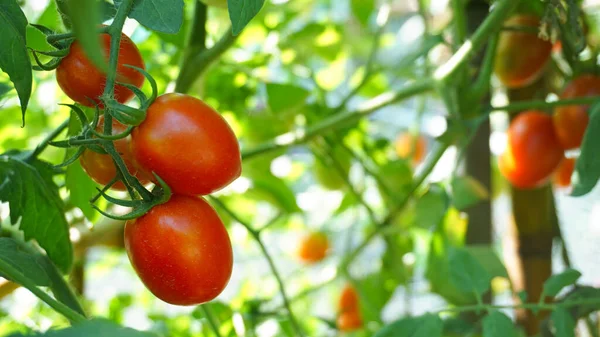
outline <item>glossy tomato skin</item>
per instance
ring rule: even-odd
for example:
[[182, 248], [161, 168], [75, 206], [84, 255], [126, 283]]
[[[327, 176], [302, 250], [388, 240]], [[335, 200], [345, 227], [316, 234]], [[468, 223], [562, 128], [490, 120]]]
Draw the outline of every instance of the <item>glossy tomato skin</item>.
[[563, 157], [563, 152], [553, 128], [552, 117], [540, 111], [527, 111], [518, 115], [512, 122], [508, 131], [508, 142], [506, 151], [500, 156], [499, 167], [501, 174], [517, 188], [534, 188], [546, 182], [558, 165]]
[[231, 276], [233, 264], [233, 255], [231, 243], [227, 231], [214, 209], [201, 197], [173, 195], [168, 202], [154, 207], [146, 214], [134, 220], [127, 221], [125, 225], [125, 247], [133, 267], [144, 284], [156, 297], [168, 303], [176, 305], [196, 305], [212, 300], [221, 293], [226, 286]]
[[309, 234], [302, 239], [298, 248], [298, 256], [301, 261], [308, 264], [312, 264], [320, 261], [324, 259], [328, 253], [329, 247], [329, 241], [326, 235], [322, 233], [318, 232], [314, 232]]
[[355, 310], [353, 311], [348, 311], [340, 314], [337, 319], [337, 324], [338, 330], [345, 332], [349, 332], [357, 330], [361, 328], [363, 324], [361, 315], [359, 311]]
[[241, 175], [241, 157], [238, 143], [235, 134], [222, 116], [199, 99], [183, 94], [170, 93], [158, 97], [148, 110], [146, 119], [132, 132], [132, 151], [137, 162], [149, 172], [153, 171], [170, 186], [174, 193], [189, 195], [206, 195], [223, 188]]
[[[104, 185], [108, 184], [117, 174], [116, 168], [110, 155], [98, 153], [88, 149], [86, 149], [80, 157], [80, 162], [83, 169], [93, 180], [99, 184]], [[130, 136], [114, 141], [115, 150], [120, 154], [129, 172], [140, 180], [143, 185], [149, 183], [149, 174], [140, 170], [134, 162], [130, 147]], [[114, 135], [125, 132], [127, 127], [114, 119], [112, 120], [112, 134]], [[121, 191], [126, 191], [126, 187], [122, 181], [118, 181], [110, 189]], [[100, 116], [98, 123], [96, 127], [96, 131], [101, 132], [104, 124], [104, 116]]]
[[358, 294], [352, 285], [348, 284], [343, 288], [338, 301], [338, 312], [342, 313], [350, 311], [359, 311], [359, 299]]
[[[562, 106], [556, 108], [553, 115], [555, 130], [562, 146], [565, 150], [574, 149], [580, 147], [583, 137], [589, 121], [588, 111], [589, 105], [571, 105], [569, 106]], [[561, 99], [569, 99], [583, 97], [595, 96], [600, 95], [600, 77], [592, 75], [583, 75], [576, 78], [569, 83], [561, 94]]]
[[420, 135], [414, 135], [410, 133], [401, 133], [396, 139], [394, 144], [396, 153], [399, 158], [406, 159], [411, 159], [412, 163], [415, 165], [419, 164], [423, 159], [426, 153], [427, 143], [424, 137]]
[[[523, 87], [532, 83], [540, 76], [551, 55], [552, 45], [549, 41], [542, 40], [534, 32], [516, 31], [503, 31], [500, 35], [497, 48], [494, 66], [495, 73], [501, 82], [508, 88], [518, 88]], [[515, 15], [507, 20], [504, 25], [510, 27], [521, 27], [530, 28], [536, 30], [540, 26], [540, 21], [538, 17], [531, 15]]]
[[[56, 70], [56, 76], [58, 84], [66, 95], [76, 102], [86, 106], [94, 106], [94, 102], [100, 104], [99, 96], [103, 93], [106, 80], [105, 74], [94, 65], [87, 57], [81, 45], [78, 41], [74, 41], [70, 46], [70, 50], [68, 55], [62, 59]], [[117, 80], [141, 87], [144, 81], [144, 76], [139, 72], [124, 65], [131, 65], [144, 69], [144, 63], [141, 55], [137, 47], [130, 38], [123, 34], [121, 36], [120, 49], [117, 67]], [[134, 93], [125, 87], [120, 85], [115, 85], [114, 97], [119, 103], [124, 103], [133, 97]], [[107, 59], [110, 49], [110, 43], [111, 37], [107, 34], [100, 35], [102, 49]]]
[[575, 166], [576, 160], [573, 158], [564, 158], [561, 162], [559, 166], [554, 174], [554, 178], [553, 181], [556, 186], [562, 188], [567, 188], [571, 186], [571, 177], [573, 173]]

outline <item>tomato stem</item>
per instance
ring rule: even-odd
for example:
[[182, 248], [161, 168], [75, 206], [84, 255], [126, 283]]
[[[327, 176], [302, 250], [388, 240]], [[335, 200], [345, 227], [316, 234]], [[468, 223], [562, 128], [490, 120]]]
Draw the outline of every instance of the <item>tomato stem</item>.
[[391, 209], [386, 217], [381, 222], [376, 225], [375, 230], [368, 235], [361, 244], [342, 260], [339, 267], [343, 270], [346, 270], [351, 263], [369, 244], [375, 237], [391, 224], [396, 214], [403, 210], [410, 200], [416, 191], [430, 174], [437, 163], [448, 148], [449, 144], [441, 143], [429, 156], [422, 169], [416, 177], [410, 189], [398, 203], [395, 207]]
[[231, 210], [221, 201], [217, 198], [210, 196], [209, 199], [231, 217], [235, 221], [242, 225], [254, 239], [257, 243], [269, 265], [270, 269], [278, 284], [281, 295], [291, 323], [299, 336], [304, 336], [304, 334], [301, 327], [297, 321], [291, 307], [291, 302], [287, 294], [284, 283], [272, 258], [260, 236], [260, 231], [256, 230], [245, 221], [241, 219], [238, 215]]
[[69, 119], [64, 120], [59, 126], [44, 138], [37, 146], [34, 150], [29, 156], [28, 158], [34, 158], [38, 156], [40, 154], [47, 148], [51, 141], [60, 135], [69, 125]]

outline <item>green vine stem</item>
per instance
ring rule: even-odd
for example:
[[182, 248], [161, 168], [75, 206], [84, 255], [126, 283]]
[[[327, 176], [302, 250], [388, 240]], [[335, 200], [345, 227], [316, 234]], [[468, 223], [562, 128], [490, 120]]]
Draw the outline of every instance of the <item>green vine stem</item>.
[[219, 326], [220, 325], [217, 321], [217, 319], [209, 305], [205, 304], [199, 306], [200, 309], [203, 313], [216, 337], [222, 337], [222, 334], [220, 333]]
[[404, 196], [393, 209], [391, 209], [386, 217], [381, 222], [377, 224], [374, 230], [365, 238], [363, 242], [341, 261], [340, 268], [345, 271], [352, 262], [370, 243], [375, 237], [391, 224], [394, 218], [406, 205], [410, 200], [416, 191], [423, 183], [432, 171], [435, 166], [450, 145], [447, 144], [440, 144], [430, 155], [419, 174], [415, 178], [410, 190]]
[[538, 310], [553, 310], [560, 307], [565, 308], [588, 305], [596, 305], [600, 303], [600, 299], [594, 298], [595, 299], [585, 298], [585, 299], [565, 301], [566, 302], [546, 303], [526, 303], [514, 305], [497, 305], [481, 304], [461, 306], [445, 308], [438, 311], [438, 313], [449, 312], [457, 312], [488, 311], [498, 309], [523, 309], [535, 311]]
[[[108, 30], [108, 34], [111, 36], [108, 69], [106, 76], [106, 83], [102, 99], [104, 101], [111, 101], [114, 97], [114, 89], [116, 80], [117, 72], [116, 72], [120, 46], [122, 30], [128, 14], [133, 4], [133, 0], [123, 0], [119, 7], [112, 23]], [[132, 186], [141, 195], [144, 200], [151, 200], [153, 196], [138, 180], [129, 173], [123, 160], [117, 152], [111, 140], [102, 140], [101, 142], [105, 150], [112, 158], [120, 174], [124, 181], [126, 186]], [[109, 109], [107, 109], [104, 115], [104, 134], [108, 135], [112, 135], [112, 120], [113, 118]], [[135, 196], [131, 195], [132, 199]]]
[[253, 157], [276, 150], [289, 147], [303, 143], [317, 136], [333, 130], [345, 125], [355, 122], [368, 115], [388, 105], [401, 101], [410, 97], [430, 91], [434, 88], [434, 80], [426, 79], [411, 83], [395, 93], [388, 92], [380, 95], [362, 104], [359, 108], [354, 111], [336, 114], [307, 129], [297, 131], [284, 134], [271, 141], [266, 142], [253, 149], [242, 152], [242, 159], [247, 160]]
[[247, 222], [243, 220], [232, 211], [221, 201], [217, 198], [210, 196], [210, 200], [225, 212], [233, 219], [245, 228], [258, 244], [269, 265], [270, 269], [278, 284], [281, 295], [291, 323], [294, 329], [299, 336], [304, 336], [302, 329], [296, 319], [291, 307], [291, 302], [287, 294], [283, 280], [272, 258], [260, 236], [260, 232], [252, 228]]
[[215, 45], [208, 49], [201, 49], [201, 51], [195, 55], [190, 55], [181, 67], [180, 73], [176, 81], [175, 92], [185, 93], [189, 91], [191, 87], [198, 77], [215, 61], [226, 51], [231, 47], [237, 38], [237, 36], [232, 35], [232, 30], [230, 27]]
[[41, 154], [48, 146], [52, 140], [56, 138], [59, 135], [68, 127], [70, 119], [66, 119], [66, 120], [62, 122], [59, 126], [44, 138], [31, 153], [28, 158], [34, 158]]
[[39, 288], [32, 280], [24, 276], [15, 268], [10, 264], [1, 259], [0, 260], [0, 268], [10, 279], [26, 288], [56, 311], [73, 323], [79, 323], [85, 321], [86, 318], [66, 305], [58, 301]]

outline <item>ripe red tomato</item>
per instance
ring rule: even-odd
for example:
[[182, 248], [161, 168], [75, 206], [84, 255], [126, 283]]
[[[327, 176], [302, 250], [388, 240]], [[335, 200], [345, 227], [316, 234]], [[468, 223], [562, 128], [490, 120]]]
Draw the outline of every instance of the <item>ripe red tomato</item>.
[[506, 151], [500, 156], [499, 167], [501, 174], [518, 188], [534, 188], [544, 183], [558, 166], [563, 156], [563, 151], [555, 134], [551, 116], [539, 111], [528, 111], [520, 114], [512, 121], [508, 131], [508, 143]]
[[576, 159], [572, 158], [564, 158], [555, 172], [553, 182], [558, 187], [567, 188], [571, 186], [571, 177], [573, 173], [575, 166]]
[[425, 155], [426, 151], [427, 143], [424, 137], [420, 135], [414, 135], [410, 133], [401, 133], [397, 138], [394, 143], [396, 152], [399, 158], [406, 159], [411, 158], [413, 164], [415, 165], [420, 163], [423, 159]]
[[310, 264], [318, 262], [324, 259], [329, 249], [329, 241], [326, 235], [322, 233], [318, 232], [314, 232], [309, 234], [302, 239], [298, 248], [297, 254], [301, 261]]
[[[80, 157], [80, 163], [85, 172], [96, 182], [102, 185], [106, 185], [117, 175], [117, 171], [112, 159], [109, 154], [102, 154], [86, 149]], [[148, 183], [150, 175], [139, 169], [134, 161], [130, 146], [130, 136], [114, 141], [114, 145], [116, 150], [122, 157], [129, 172], [140, 179], [142, 184]], [[113, 118], [112, 125], [112, 134], [114, 135], [122, 133], [128, 128]], [[119, 181], [111, 187], [113, 190], [126, 191], [126, 187], [122, 181]], [[96, 127], [96, 131], [101, 132], [104, 124], [104, 116], [100, 116], [98, 123]]]
[[[505, 31], [500, 34], [497, 49], [494, 67], [495, 72], [499, 79], [506, 87], [513, 88], [520, 88], [532, 83], [540, 76], [545, 66], [551, 55], [552, 45], [549, 41], [542, 40], [535, 33], [522, 31]], [[540, 26], [540, 21], [538, 17], [530, 15], [517, 15], [510, 18], [505, 22], [505, 26], [517, 28], [522, 27], [536, 29]]]
[[[562, 146], [565, 150], [577, 148], [581, 145], [582, 140], [589, 121], [588, 111], [589, 105], [570, 105], [568, 106], [561, 106], [556, 108], [553, 116], [555, 129], [558, 137]], [[592, 75], [582, 75], [572, 80], [565, 88], [561, 95], [561, 99], [570, 99], [579, 97], [600, 96], [600, 77]]]
[[347, 284], [342, 290], [338, 303], [338, 312], [342, 313], [350, 311], [359, 311], [359, 298], [358, 294], [352, 285]]
[[222, 188], [241, 175], [241, 157], [238, 143], [235, 134], [222, 116], [199, 99], [187, 95], [172, 93], [159, 96], [148, 109], [146, 118], [132, 133], [132, 149], [135, 160], [146, 170], [158, 174], [172, 189], [174, 193], [189, 195], [206, 195]]
[[[106, 75], [93, 64], [87, 57], [82, 47], [78, 41], [74, 41], [70, 46], [70, 50], [68, 55], [62, 59], [56, 70], [56, 77], [59, 85], [66, 95], [76, 102], [86, 106], [95, 106], [89, 99], [96, 103], [100, 103], [99, 98], [103, 93], [106, 80]], [[123, 33], [121, 36], [120, 48], [117, 67], [117, 80], [141, 87], [144, 81], [144, 76], [139, 72], [123, 65], [131, 65], [144, 69], [144, 63], [140, 53], [133, 41]], [[125, 87], [120, 85], [115, 85], [114, 95], [116, 100], [122, 104], [133, 97], [134, 93]], [[110, 35], [106, 34], [100, 34], [101, 46], [107, 59], [110, 49]]]
[[173, 195], [168, 202], [154, 207], [146, 214], [134, 220], [127, 221], [125, 225], [125, 247], [133, 267], [142, 281], [151, 292], [160, 299], [168, 303], [178, 305], [196, 305], [212, 300], [221, 293], [226, 286], [231, 276], [233, 264], [233, 255], [231, 243], [227, 231], [214, 209], [201, 197]]
[[345, 332], [355, 331], [361, 328], [363, 323], [361, 315], [359, 311], [353, 310], [354, 311], [349, 311], [341, 313], [337, 320], [337, 324], [338, 330]]

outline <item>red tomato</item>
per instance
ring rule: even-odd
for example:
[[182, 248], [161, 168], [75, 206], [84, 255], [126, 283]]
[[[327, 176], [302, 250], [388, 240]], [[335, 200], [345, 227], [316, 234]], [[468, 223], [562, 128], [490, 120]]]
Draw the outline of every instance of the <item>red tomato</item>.
[[554, 130], [551, 117], [539, 111], [528, 111], [520, 114], [513, 120], [508, 131], [508, 143], [506, 151], [500, 156], [499, 167], [501, 174], [518, 188], [534, 188], [544, 183], [558, 166], [563, 156], [563, 151]]
[[[558, 137], [562, 146], [565, 150], [577, 148], [581, 145], [582, 140], [589, 121], [588, 111], [589, 105], [570, 105], [556, 108], [553, 116], [555, 129]], [[592, 75], [582, 75], [572, 80], [565, 88], [561, 95], [561, 99], [570, 99], [579, 97], [600, 96], [600, 77]]]
[[343, 288], [338, 303], [338, 312], [342, 313], [350, 311], [359, 311], [359, 298], [358, 294], [352, 285], [348, 284]]
[[168, 303], [178, 305], [196, 305], [212, 300], [221, 293], [226, 286], [231, 276], [233, 264], [233, 255], [231, 243], [227, 231], [214, 209], [203, 198], [178, 195], [173, 195], [168, 202], [154, 207], [146, 214], [134, 220], [127, 221], [125, 225], [125, 247], [133, 267], [144, 284], [158, 298]]
[[425, 155], [426, 151], [427, 143], [424, 137], [420, 135], [414, 135], [410, 133], [404, 133], [399, 135], [395, 142], [395, 147], [396, 153], [399, 158], [405, 159], [412, 158], [412, 163], [416, 165], [422, 161]]
[[306, 236], [301, 240], [300, 245], [298, 249], [298, 257], [304, 262], [309, 264], [318, 262], [324, 259], [327, 254], [329, 247], [329, 242], [327, 237], [324, 233], [314, 232], [316, 233], [311, 233]]
[[571, 186], [571, 177], [575, 168], [575, 164], [576, 160], [573, 158], [564, 158], [557, 169], [554, 174], [554, 178], [553, 183], [558, 187], [567, 188]]
[[[505, 31], [500, 34], [497, 49], [494, 67], [495, 72], [499, 79], [506, 87], [513, 88], [520, 88], [532, 83], [541, 75], [544, 68], [551, 55], [552, 45], [549, 41], [542, 40], [535, 33], [522, 31]], [[505, 26], [517, 28], [522, 27], [536, 29], [540, 26], [540, 21], [538, 17], [530, 15], [517, 15], [510, 18], [505, 22]]]
[[132, 148], [134, 157], [139, 164], [148, 171], [154, 171], [171, 187], [174, 193], [189, 195], [205, 195], [220, 189], [229, 184], [241, 175], [241, 157], [238, 143], [235, 134], [222, 116], [199, 99], [181, 94], [172, 93], [160, 96], [148, 109], [146, 119], [132, 132]]
[[[80, 163], [85, 172], [96, 182], [102, 185], [108, 184], [117, 174], [117, 170], [111, 157], [107, 154], [102, 154], [86, 149], [80, 157]], [[114, 145], [116, 150], [122, 157], [129, 172], [140, 179], [142, 184], [147, 184], [149, 181], [149, 174], [138, 169], [133, 159], [130, 147], [130, 136], [114, 141]], [[112, 125], [112, 135], [123, 133], [128, 128], [113, 118]], [[119, 181], [112, 186], [112, 189], [120, 191], [127, 191], [123, 181]], [[104, 116], [100, 116], [98, 123], [96, 127], [96, 131], [102, 132], [104, 121]]]
[[[105, 74], [94, 65], [87, 57], [82, 47], [78, 41], [75, 41], [71, 44], [69, 53], [66, 57], [62, 59], [56, 70], [56, 77], [59, 85], [66, 95], [76, 102], [86, 106], [95, 106], [89, 99], [96, 103], [100, 103], [99, 97], [103, 94], [106, 78]], [[117, 80], [141, 87], [144, 81], [144, 76], [139, 72], [123, 65], [132, 65], [140, 68], [144, 68], [144, 62], [138, 49], [130, 38], [122, 33], [121, 38], [117, 69]], [[134, 93], [125, 87], [120, 85], [115, 85], [114, 97], [117, 101], [123, 103], [127, 101], [133, 97]], [[107, 34], [101, 34], [100, 37], [103, 50], [106, 58], [109, 56], [111, 37]]]
[[337, 319], [337, 326], [340, 331], [347, 332], [353, 331], [357, 330], [361, 328], [363, 323], [360, 312], [356, 310], [348, 311], [340, 314], [340, 315]]

